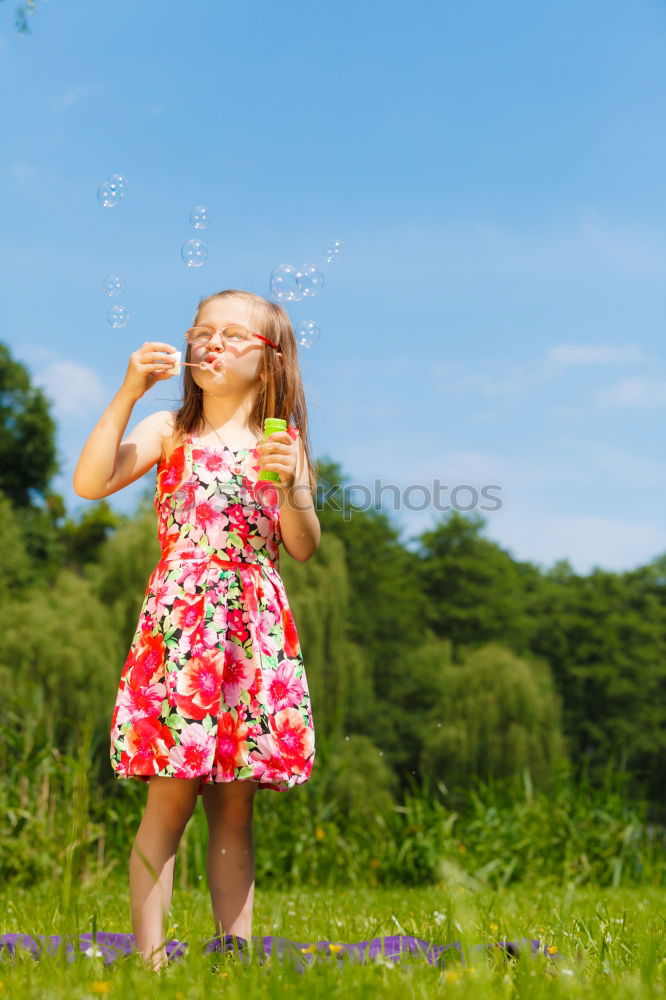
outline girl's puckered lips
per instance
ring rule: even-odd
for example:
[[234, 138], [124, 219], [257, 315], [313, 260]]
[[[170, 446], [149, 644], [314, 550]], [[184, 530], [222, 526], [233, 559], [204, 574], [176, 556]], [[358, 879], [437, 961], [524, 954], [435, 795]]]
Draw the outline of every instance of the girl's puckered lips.
[[206, 356], [205, 360], [207, 364], [213, 365], [215, 366], [222, 363], [222, 359], [220, 355], [214, 352], [209, 352]]

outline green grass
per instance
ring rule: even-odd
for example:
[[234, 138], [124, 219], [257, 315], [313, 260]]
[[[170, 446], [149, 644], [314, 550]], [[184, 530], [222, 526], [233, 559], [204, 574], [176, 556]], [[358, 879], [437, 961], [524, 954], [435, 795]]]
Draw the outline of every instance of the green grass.
[[[302, 944], [320, 941], [354, 942], [398, 934], [414, 935], [436, 945], [460, 940], [470, 961], [464, 967], [450, 955], [440, 968], [429, 966], [420, 955], [396, 963], [340, 964], [324, 952], [306, 959], [241, 963], [231, 954], [201, 955], [196, 945], [213, 936], [212, 916], [204, 877], [199, 889], [174, 888], [169, 937], [190, 942], [190, 953], [158, 974], [144, 970], [135, 955], [105, 967], [100, 959], [81, 957], [68, 964], [62, 956], [46, 956], [37, 962], [27, 951], [14, 961], [0, 961], [0, 997], [74, 998], [106, 995], [119, 998], [155, 996], [191, 1000], [223, 994], [236, 999], [294, 996], [359, 997], [429, 997], [450, 991], [455, 997], [575, 997], [652, 998], [666, 995], [666, 891], [658, 888], [607, 888], [519, 884], [497, 889], [471, 889], [459, 884], [397, 889], [255, 887], [253, 936], [278, 935]], [[63, 888], [52, 881], [29, 888], [0, 888], [0, 933], [76, 934], [97, 931], [131, 932], [126, 878], [116, 872], [102, 883], [71, 887], [68, 912], [62, 912]], [[473, 951], [476, 943], [538, 937], [553, 948], [552, 955], [510, 958]]]

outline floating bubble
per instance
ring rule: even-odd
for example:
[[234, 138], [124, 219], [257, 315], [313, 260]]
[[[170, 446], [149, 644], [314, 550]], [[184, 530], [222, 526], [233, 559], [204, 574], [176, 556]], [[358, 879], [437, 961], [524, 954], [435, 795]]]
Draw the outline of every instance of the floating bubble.
[[295, 267], [294, 270], [295, 274], [294, 274], [296, 282], [296, 292], [293, 301], [300, 301], [304, 298], [303, 287], [303, 282], [306, 276], [300, 267]]
[[181, 256], [185, 264], [189, 267], [200, 267], [206, 262], [207, 256], [207, 248], [203, 242], [197, 239], [191, 239], [184, 244], [181, 250]]
[[324, 282], [324, 275], [314, 264], [304, 264], [299, 269], [299, 274], [298, 281], [302, 297], [311, 297], [317, 294], [323, 288]]
[[127, 309], [122, 306], [111, 306], [107, 313], [107, 319], [110, 325], [114, 328], [121, 328], [127, 325], [130, 319], [130, 315]]
[[326, 262], [330, 263], [340, 259], [343, 252], [343, 246], [341, 241], [337, 240], [331, 240], [323, 251], [323, 255]]
[[100, 184], [97, 192], [98, 198], [103, 207], [114, 207], [121, 202], [122, 195], [119, 189], [108, 180]]
[[308, 320], [303, 320], [297, 326], [295, 331], [298, 345], [307, 348], [311, 347], [318, 339], [320, 335], [320, 328], [314, 321]]
[[270, 278], [270, 293], [277, 301], [284, 302], [298, 301], [302, 297], [299, 285], [299, 277], [300, 271], [291, 265], [287, 264], [282, 264], [273, 269]]
[[108, 182], [112, 187], [120, 192], [121, 197], [124, 197], [127, 191], [128, 183], [125, 176], [114, 172], [110, 177]]
[[195, 229], [202, 229], [207, 228], [211, 220], [211, 216], [207, 207], [203, 206], [195, 206], [190, 213], [190, 221]]
[[103, 287], [106, 294], [110, 297], [118, 297], [126, 290], [126, 282], [118, 275], [110, 275], [104, 280]]

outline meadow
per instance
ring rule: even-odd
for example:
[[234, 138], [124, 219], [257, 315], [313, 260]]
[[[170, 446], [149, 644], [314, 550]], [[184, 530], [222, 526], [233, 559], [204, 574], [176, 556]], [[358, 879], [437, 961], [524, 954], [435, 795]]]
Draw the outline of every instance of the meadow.
[[[220, 993], [230, 997], [272, 997], [284, 994], [318, 996], [376, 996], [425, 997], [449, 990], [459, 997], [589, 997], [642, 998], [663, 996], [666, 988], [666, 892], [660, 888], [609, 888], [518, 884], [499, 889], [474, 889], [446, 882], [425, 887], [364, 889], [344, 886], [328, 889], [293, 886], [256, 888], [253, 939], [279, 935], [295, 943], [295, 948], [279, 956], [240, 960], [234, 951], [203, 953], [202, 944], [212, 936], [209, 898], [204, 883], [195, 888], [175, 888], [168, 940], [188, 941], [186, 953], [157, 974], [142, 968], [135, 953], [106, 966], [101, 958], [78, 954], [73, 962], [65, 962], [64, 952], [35, 959], [26, 951], [0, 965], [0, 995], [45, 998], [107, 996], [159, 996], [193, 1000]], [[129, 918], [126, 885], [120, 876], [80, 887], [65, 914], [61, 908], [61, 887], [53, 882], [0, 892], [0, 933], [9, 933], [19, 926], [29, 933], [76, 934], [101, 930], [126, 932]], [[461, 952], [443, 951], [438, 964], [430, 965], [423, 954], [405, 954], [396, 962], [381, 955], [368, 964], [353, 962], [317, 942], [356, 942], [395, 935], [412, 935], [432, 944], [461, 943]], [[492, 943], [536, 938], [545, 946], [537, 955], [524, 950], [513, 956]]]
[[[145, 788], [134, 782], [117, 790], [127, 812], [123, 823], [106, 801], [104, 825], [93, 817], [98, 796], [91, 792], [86, 740], [77, 757], [62, 757], [45, 798], [40, 783], [29, 783], [35, 794], [36, 829], [43, 829], [41, 869], [51, 864], [52, 875], [26, 881], [27, 851], [36, 847], [25, 835], [12, 843], [25, 862], [0, 888], [0, 933], [67, 937], [75, 946], [71, 962], [63, 949], [36, 957], [20, 948], [0, 964], [0, 997], [72, 998], [98, 996], [162, 996], [188, 1000], [221, 992], [230, 997], [296, 995], [428, 997], [446, 989], [461, 997], [659, 997], [666, 989], [666, 873], [662, 832], [642, 822], [639, 808], [618, 794], [619, 776], [609, 771], [603, 787], [575, 784], [564, 771], [548, 796], [534, 790], [525, 772], [521, 789], [478, 783], [465, 809], [453, 809], [445, 785], [434, 790], [415, 782], [402, 804], [371, 818], [358, 812], [344, 815], [327, 793], [325, 764], [317, 784], [292, 794], [259, 798], [255, 814], [256, 879], [252, 941], [236, 949], [203, 952], [214, 935], [203, 860], [206, 837], [203, 810], [198, 806], [187, 828], [177, 860], [167, 940], [188, 943], [158, 974], [145, 968], [135, 951], [107, 964], [94, 948], [97, 933], [131, 933], [127, 878], [128, 834], [138, 821]], [[379, 953], [366, 963], [340, 945], [379, 940]], [[424, 942], [423, 948], [390, 957], [402, 938]], [[80, 935], [91, 934], [92, 954], [79, 947]], [[283, 940], [282, 949], [270, 954], [266, 937]], [[429, 963], [427, 948], [445, 946]]]
[[[117, 519], [102, 500], [73, 521], [44, 478], [45, 508], [30, 506], [22, 482], [3, 481], [0, 515], [11, 544], [0, 581], [0, 733], [0, 935], [60, 936], [79, 945], [81, 934], [92, 938], [69, 963], [67, 953], [2, 952], [0, 998], [164, 995], [182, 1000], [214, 994], [272, 996], [288, 993], [429, 996], [446, 989], [460, 996], [661, 996], [666, 974], [665, 648], [664, 557], [624, 574], [596, 570], [583, 578], [563, 561], [547, 571], [515, 559], [481, 534], [482, 522], [454, 515], [423, 535], [419, 552], [407, 551], [384, 515], [357, 510], [347, 523], [335, 510], [321, 509], [322, 544], [307, 564], [285, 561], [283, 570], [305, 654], [316, 719], [317, 753], [311, 780], [284, 795], [264, 790], [254, 803], [255, 895], [253, 935], [242, 951], [203, 951], [214, 932], [205, 879], [206, 823], [199, 805], [179, 846], [167, 940], [188, 944], [161, 973], [148, 971], [135, 951], [105, 965], [102, 934], [131, 934], [127, 868], [148, 787], [140, 781], [117, 781], [108, 763], [110, 710], [158, 542], [149, 496], [134, 516]], [[360, 942], [383, 944], [366, 964], [354, 960]], [[321, 462], [318, 471], [323, 485], [341, 482], [334, 464]], [[29, 374], [6, 358], [18, 393]], [[261, 946], [269, 936], [281, 947], [267, 956]], [[437, 949], [432, 965], [418, 941]], [[53, 440], [45, 416], [44, 441]]]

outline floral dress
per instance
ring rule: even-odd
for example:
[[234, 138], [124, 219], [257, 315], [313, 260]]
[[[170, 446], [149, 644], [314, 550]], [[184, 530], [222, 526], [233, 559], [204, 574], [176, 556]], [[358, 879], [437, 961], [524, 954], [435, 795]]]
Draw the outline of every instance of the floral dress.
[[[283, 791], [309, 780], [315, 756], [315, 738], [308, 686], [298, 635], [279, 570], [280, 518], [274, 490], [258, 494], [257, 450], [201, 446], [193, 433], [157, 466], [155, 496], [161, 557], [149, 578], [136, 630], [121, 676], [111, 723], [110, 761], [117, 778], [135, 777], [148, 782], [152, 775], [199, 779], [198, 795], [207, 782], [258, 781], [258, 788]], [[298, 428], [288, 427], [292, 439], [297, 439]]]

